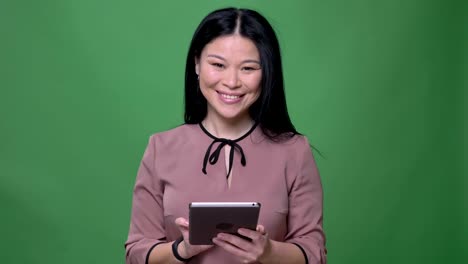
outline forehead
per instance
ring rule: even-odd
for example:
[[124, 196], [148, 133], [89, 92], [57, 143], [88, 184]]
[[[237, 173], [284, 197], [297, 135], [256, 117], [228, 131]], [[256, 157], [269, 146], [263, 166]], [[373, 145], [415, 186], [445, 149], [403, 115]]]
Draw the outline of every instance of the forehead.
[[223, 36], [216, 38], [207, 44], [202, 51], [202, 56], [212, 55], [219, 55], [226, 58], [233, 59], [240, 58], [238, 59], [243, 59], [247, 57], [250, 59], [255, 59], [259, 60], [259, 53], [255, 43], [251, 40], [237, 34], [232, 35]]

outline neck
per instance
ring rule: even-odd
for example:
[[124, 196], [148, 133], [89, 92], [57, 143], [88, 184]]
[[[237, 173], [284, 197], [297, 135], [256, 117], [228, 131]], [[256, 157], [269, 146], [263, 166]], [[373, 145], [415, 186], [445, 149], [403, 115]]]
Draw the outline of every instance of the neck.
[[207, 117], [202, 121], [202, 125], [213, 135], [219, 138], [224, 138], [233, 140], [239, 138], [250, 130], [254, 124], [253, 120], [249, 117], [238, 120], [221, 120], [213, 116], [207, 115]]

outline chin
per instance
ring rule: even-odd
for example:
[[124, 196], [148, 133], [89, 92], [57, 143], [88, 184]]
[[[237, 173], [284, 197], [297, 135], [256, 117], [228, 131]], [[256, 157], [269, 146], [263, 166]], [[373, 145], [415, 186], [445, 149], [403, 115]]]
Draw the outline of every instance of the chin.
[[234, 113], [232, 112], [228, 113], [224, 112], [218, 112], [218, 114], [221, 118], [226, 120], [229, 121], [234, 121], [244, 119], [249, 117], [248, 113], [242, 113], [238, 112]]

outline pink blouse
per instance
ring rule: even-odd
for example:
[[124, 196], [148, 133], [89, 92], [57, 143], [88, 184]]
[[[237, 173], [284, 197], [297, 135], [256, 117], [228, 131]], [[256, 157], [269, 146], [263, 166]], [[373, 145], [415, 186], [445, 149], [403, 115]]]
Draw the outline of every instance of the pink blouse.
[[[309, 263], [326, 263], [325, 248], [325, 238], [322, 225], [322, 207], [323, 195], [320, 177], [307, 138], [299, 135], [278, 144], [266, 138], [258, 126], [250, 134], [236, 143], [242, 148], [246, 161], [245, 167], [241, 163], [241, 156], [239, 149], [235, 150], [232, 166], [232, 180], [229, 187], [226, 177], [227, 172], [224, 151], [220, 151], [218, 161], [214, 164], [207, 163], [206, 174], [202, 172], [203, 162], [208, 147], [214, 139], [204, 132], [199, 125], [183, 125], [168, 131], [155, 134], [151, 136], [139, 168], [134, 189], [130, 229], [126, 244], [126, 264], [144, 264], [149, 253], [157, 243], [176, 240], [181, 234], [173, 221], [180, 216], [188, 219], [188, 206], [190, 202], [248, 202], [255, 201], [261, 203], [259, 224], [263, 224], [271, 239], [295, 244], [301, 248]], [[236, 263], [236, 258], [216, 246], [193, 257], [190, 263]], [[218, 146], [214, 143], [211, 152]]]

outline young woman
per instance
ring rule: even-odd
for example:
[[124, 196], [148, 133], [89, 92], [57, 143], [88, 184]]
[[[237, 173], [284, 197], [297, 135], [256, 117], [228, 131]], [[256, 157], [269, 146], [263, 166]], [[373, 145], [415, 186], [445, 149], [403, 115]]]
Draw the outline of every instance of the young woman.
[[[185, 80], [185, 124], [174, 129], [151, 136], [137, 176], [134, 192], [130, 231], [125, 245], [127, 264], [162, 263], [326, 263], [325, 238], [322, 226], [322, 188], [320, 178], [307, 139], [296, 131], [289, 118], [286, 105], [279, 45], [275, 33], [267, 20], [255, 10], [228, 8], [212, 12], [200, 24], [194, 34], [187, 57]], [[214, 240], [214, 246], [192, 246], [188, 240], [188, 203], [197, 201], [230, 202], [256, 201], [262, 204], [257, 230], [240, 229], [239, 233], [252, 241], [221, 232]]]

